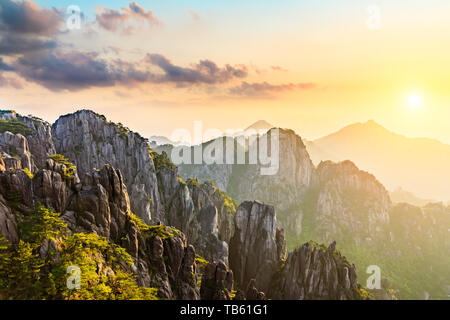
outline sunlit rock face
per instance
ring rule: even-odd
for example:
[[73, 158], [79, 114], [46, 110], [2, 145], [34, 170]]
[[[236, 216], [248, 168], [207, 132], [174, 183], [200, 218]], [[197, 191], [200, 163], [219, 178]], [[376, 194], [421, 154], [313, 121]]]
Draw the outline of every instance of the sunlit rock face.
[[131, 199], [131, 209], [147, 223], [154, 219], [160, 219], [163, 215], [163, 206], [160, 197], [154, 164], [149, 149], [147, 141], [138, 134], [132, 132], [120, 125], [108, 122], [104, 117], [87, 110], [83, 110], [72, 114], [60, 117], [52, 127], [53, 136], [57, 139], [55, 143], [57, 152], [64, 155], [74, 162], [81, 178], [95, 168], [100, 168], [105, 164], [109, 164], [121, 171]]
[[256, 279], [256, 286], [264, 292], [268, 291], [272, 276], [285, 258], [286, 252], [286, 246], [283, 231], [277, 228], [277, 222], [274, 207], [263, 203], [246, 201], [241, 204], [236, 212], [235, 221], [235, 234], [231, 240], [230, 249], [230, 265], [234, 272], [236, 281], [240, 288], [246, 288], [252, 279]]
[[362, 299], [361, 293], [357, 281], [355, 266], [350, 264], [339, 252], [335, 251], [335, 243], [328, 248], [311, 242], [303, 245], [289, 254], [285, 264], [277, 273], [273, 279], [269, 294], [273, 299], [292, 300], [349, 300]]
[[315, 210], [312, 220], [315, 227], [316, 233], [324, 234], [325, 241], [331, 241], [335, 239], [343, 239], [349, 232], [357, 242], [384, 237], [384, 232], [389, 223], [389, 212], [392, 206], [389, 194], [382, 184], [378, 182], [374, 176], [357, 168], [351, 161], [336, 163], [328, 161], [320, 164], [316, 171], [314, 184], [315, 196], [314, 200]]
[[120, 171], [123, 182], [128, 191], [131, 211], [148, 223], [153, 224], [161, 223], [175, 226], [185, 233], [189, 242], [195, 245], [199, 253], [205, 257], [214, 261], [222, 260], [228, 263], [228, 242], [232, 235], [234, 226], [232, 222], [235, 209], [229, 206], [223, 205], [226, 201], [217, 188], [211, 185], [194, 183], [187, 184], [181, 180], [177, 169], [170, 161], [165, 154], [158, 154], [151, 150], [147, 140], [119, 124], [110, 123], [102, 116], [86, 109], [72, 114], [60, 117], [52, 127], [57, 152], [69, 158], [77, 167], [78, 174], [82, 180], [90, 176], [92, 171], [101, 168], [107, 163]]

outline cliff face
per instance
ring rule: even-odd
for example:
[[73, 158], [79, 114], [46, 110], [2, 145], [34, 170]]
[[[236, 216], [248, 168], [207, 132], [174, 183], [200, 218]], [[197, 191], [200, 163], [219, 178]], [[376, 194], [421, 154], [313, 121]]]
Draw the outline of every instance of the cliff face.
[[[136, 274], [139, 286], [158, 288], [158, 297], [166, 299], [199, 299], [200, 295], [197, 283], [197, 266], [195, 260], [195, 249], [188, 244], [185, 235], [172, 228], [161, 226], [141, 226], [131, 213], [129, 198], [121, 172], [106, 164], [101, 170], [94, 170], [89, 174], [85, 174], [81, 182], [75, 171], [73, 176], [67, 177], [67, 166], [48, 159], [46, 169], [41, 169], [32, 176], [21, 170], [0, 170], [0, 233], [12, 244], [18, 244], [20, 237], [18, 222], [30, 217], [33, 206], [41, 202], [45, 207], [61, 213], [60, 219], [67, 224], [70, 234], [76, 235], [93, 234], [103, 237], [109, 242], [123, 247], [132, 258], [132, 266], [127, 266], [123, 263], [124, 271]], [[44, 262], [54, 249], [59, 255], [64, 245], [64, 240], [46, 240], [36, 250]], [[53, 263], [59, 266], [58, 259]], [[98, 268], [100, 273], [104, 269]]]
[[336, 243], [331, 244], [329, 248], [311, 242], [305, 244], [297, 249], [290, 253], [285, 264], [273, 279], [270, 295], [275, 299], [302, 300], [352, 300], [365, 298], [364, 292], [357, 282], [355, 266], [350, 264], [339, 252], [335, 251], [335, 247]]
[[[39, 120], [12, 115], [3, 115], [24, 124], [17, 133], [6, 132], [0, 133], [0, 232], [13, 246], [28, 237], [18, 225], [35, 217], [34, 207], [39, 204], [60, 214], [48, 221], [63, 221], [69, 229], [54, 239], [46, 238], [35, 245], [41, 259], [60, 267], [70, 242], [94, 235], [106, 240], [105, 244], [95, 244], [98, 256], [97, 276], [112, 278], [122, 270], [134, 274], [140, 287], [158, 289], [158, 297], [168, 299], [231, 299], [234, 285], [240, 290], [235, 299], [291, 298], [332, 297], [344, 298], [338, 291], [341, 286], [354, 288], [353, 270], [340, 266], [346, 263], [338, 260], [334, 269], [329, 266], [331, 260], [322, 265], [320, 257], [312, 256], [305, 272], [295, 272], [299, 254], [293, 252], [286, 262], [286, 246], [283, 230], [279, 229], [274, 207], [263, 203], [246, 201], [236, 210], [233, 200], [211, 183], [200, 183], [194, 179], [183, 181], [165, 153], [158, 154], [151, 150], [144, 139], [119, 125], [109, 123], [101, 116], [89, 111], [82, 111], [60, 118], [53, 126], [53, 137], [48, 125]], [[279, 180], [290, 179], [299, 190], [295, 191], [298, 196], [304, 194], [308, 184], [314, 183], [309, 167], [310, 160], [290, 171], [281, 170]], [[106, 250], [107, 243], [123, 248], [131, 258], [131, 265], [124, 264], [122, 260], [113, 269], [106, 261], [109, 250], [100, 254], [97, 250]], [[322, 290], [322, 284], [334, 283], [334, 272], [340, 284], [331, 291]], [[283, 142], [301, 146], [299, 139], [283, 137]], [[197, 253], [210, 262], [206, 267], [199, 264]], [[345, 298], [359, 298], [363, 295], [353, 295], [346, 293]], [[277, 293], [269, 290], [275, 285], [281, 288]], [[141, 221], [133, 212], [138, 213], [150, 226]], [[85, 245], [92, 246], [92, 238]], [[303, 292], [295, 284], [302, 284]], [[139, 190], [139, 197], [134, 192], [130, 190]], [[292, 278], [292, 284], [284, 279]], [[297, 176], [293, 171], [302, 171]], [[302, 261], [300, 271], [305, 266]]]
[[[260, 164], [242, 172], [237, 171], [233, 178], [234, 180], [228, 191], [240, 201], [251, 199], [258, 199], [274, 205], [280, 210], [286, 210], [295, 200], [304, 198], [307, 190], [310, 186], [313, 178], [314, 168], [301, 138], [290, 130], [279, 129], [279, 168], [276, 174], [272, 175], [261, 175], [261, 167], [265, 166]], [[266, 134], [260, 139], [266, 139], [270, 141]]]
[[[358, 169], [352, 162], [346, 161], [340, 163], [324, 162], [315, 168], [309, 156], [302, 139], [291, 130], [279, 129], [279, 169], [276, 175], [261, 176], [261, 164], [255, 165], [180, 165], [184, 178], [194, 174], [201, 180], [211, 180], [224, 186], [226, 191], [237, 201], [256, 199], [275, 206], [278, 213], [279, 223], [287, 232], [296, 236], [300, 236], [304, 228], [310, 229], [315, 228], [316, 232], [325, 235], [324, 240], [329, 241], [336, 239], [342, 239], [349, 231], [356, 235], [358, 243], [369, 238], [377, 237], [389, 223], [389, 211], [392, 205], [388, 194], [384, 187], [371, 175]], [[166, 151], [171, 151], [170, 147], [165, 146]]]
[[[7, 152], [10, 157], [7, 156], [7, 168], [11, 167], [16, 168], [27, 168], [33, 172], [40, 168], [44, 168], [48, 156], [56, 153], [52, 137], [50, 124], [38, 118], [21, 116], [14, 112], [2, 112], [0, 115], [0, 120], [11, 122], [11, 126], [4, 129], [8, 131], [3, 132], [0, 141], [0, 147], [3, 147], [3, 152]], [[20, 136], [15, 134], [20, 132]], [[34, 159], [30, 159], [32, 154]]]
[[[182, 181], [178, 174], [178, 170], [170, 161], [165, 154], [158, 154], [151, 150], [147, 140], [119, 124], [110, 123], [102, 116], [86, 109], [72, 114], [60, 117], [53, 126], [53, 134], [56, 139], [56, 152], [63, 154], [73, 161], [81, 178], [89, 177], [91, 171], [108, 163], [122, 173], [123, 181], [129, 192], [130, 204], [132, 212], [149, 224], [161, 223], [175, 226], [185, 233], [190, 243], [194, 244], [206, 259], [228, 261], [228, 244], [221, 239], [229, 239], [232, 229], [229, 216], [234, 214], [233, 209], [225, 211], [222, 204], [226, 201], [222, 197], [209, 195], [199, 184], [188, 185]], [[217, 199], [215, 203], [211, 198]]]
[[104, 164], [109, 164], [121, 171], [130, 194], [132, 210], [147, 223], [154, 219], [160, 219], [163, 215], [163, 207], [160, 198], [154, 164], [150, 154], [147, 141], [139, 135], [132, 132], [120, 125], [108, 122], [104, 117], [87, 110], [83, 110], [72, 114], [60, 117], [53, 126], [52, 131], [56, 141], [55, 145], [57, 152], [64, 155], [73, 161], [77, 167], [81, 179], [95, 168], [102, 168]]
[[235, 218], [236, 232], [231, 240], [230, 249], [230, 266], [235, 272], [235, 279], [240, 288], [246, 288], [252, 279], [256, 280], [257, 287], [264, 292], [269, 292], [271, 278], [279, 266], [284, 261], [286, 253], [286, 244], [283, 230], [278, 229], [275, 211], [273, 206], [265, 205], [259, 202], [252, 202], [246, 201], [241, 204], [238, 209]]
[[312, 219], [316, 232], [324, 235], [325, 241], [330, 241], [334, 239], [342, 239], [349, 233], [358, 244], [364, 241], [370, 241], [374, 238], [380, 238], [389, 223], [389, 212], [391, 208], [391, 201], [387, 190], [378, 182], [374, 176], [359, 170], [350, 160], [335, 164], [329, 161], [320, 163], [316, 171], [314, 188], [316, 191], [314, 200], [315, 204], [315, 211]]

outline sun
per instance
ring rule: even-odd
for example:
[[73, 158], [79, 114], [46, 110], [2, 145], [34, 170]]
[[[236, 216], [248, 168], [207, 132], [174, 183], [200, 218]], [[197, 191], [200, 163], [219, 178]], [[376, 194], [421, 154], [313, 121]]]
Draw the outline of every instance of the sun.
[[422, 102], [422, 97], [418, 94], [412, 94], [408, 96], [408, 104], [411, 109], [417, 109], [421, 106]]

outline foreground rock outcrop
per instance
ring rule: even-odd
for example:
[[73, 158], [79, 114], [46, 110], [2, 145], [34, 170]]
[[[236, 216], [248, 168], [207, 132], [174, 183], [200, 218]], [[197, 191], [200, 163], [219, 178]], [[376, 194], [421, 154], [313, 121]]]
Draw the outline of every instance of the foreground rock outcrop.
[[96, 168], [102, 168], [104, 164], [109, 164], [121, 171], [130, 194], [132, 211], [148, 223], [153, 219], [160, 219], [164, 214], [163, 205], [160, 200], [155, 168], [146, 139], [119, 124], [108, 122], [105, 117], [88, 110], [82, 110], [75, 113], [60, 117], [52, 127], [52, 132], [55, 139], [55, 147], [57, 152], [64, 155], [74, 162], [81, 178]]
[[286, 253], [286, 244], [284, 237], [283, 230], [278, 229], [275, 211], [273, 206], [262, 204], [264, 203], [246, 201], [240, 205], [235, 216], [236, 230], [230, 245], [230, 266], [234, 270], [236, 282], [241, 289], [246, 288], [251, 280], [255, 279], [258, 288], [264, 292], [268, 291], [270, 287], [271, 277], [284, 261]]
[[[108, 122], [105, 118], [87, 110], [59, 118], [51, 132], [49, 125], [38, 119], [23, 117], [7, 112], [2, 114], [10, 131], [0, 132], [0, 233], [15, 248], [22, 240], [31, 241], [35, 232], [27, 235], [19, 223], [31, 221], [31, 227], [39, 213], [50, 223], [59, 230], [43, 230], [59, 236], [47, 236], [30, 247], [48, 265], [59, 267], [65, 257], [70, 256], [65, 250], [83, 249], [90, 250], [82, 256], [95, 256], [91, 262], [97, 265], [90, 270], [100, 279], [113, 279], [123, 271], [134, 275], [140, 288], [157, 288], [157, 297], [164, 299], [246, 299], [255, 300], [279, 298], [306, 299], [312, 298], [355, 299], [364, 297], [357, 284], [354, 269], [333, 248], [323, 253], [319, 250], [310, 252], [307, 245], [290, 254], [286, 261], [286, 243], [283, 230], [279, 228], [274, 206], [257, 201], [245, 201], [237, 209], [234, 201], [211, 182], [200, 183], [195, 179], [181, 180], [176, 168], [165, 153], [158, 154], [149, 148], [146, 140], [122, 126]], [[308, 160], [304, 166], [307, 177], [301, 173], [294, 176], [300, 197], [311, 182]], [[301, 141], [285, 137], [287, 143], [298, 145]], [[283, 169], [281, 176], [286, 180], [290, 173]], [[113, 263], [110, 259], [112, 254], [120, 256]], [[50, 298], [58, 299], [64, 296], [59, 293]], [[48, 270], [41, 270], [44, 279]], [[127, 254], [131, 261], [125, 262]], [[84, 243], [80, 247], [73, 244]]]
[[336, 251], [333, 244], [328, 248], [309, 242], [290, 253], [286, 261], [285, 265], [280, 268], [273, 280], [270, 294], [274, 299], [287, 300], [351, 300], [363, 298], [360, 286], [357, 283], [356, 271], [354, 265], [350, 265], [344, 257]]
[[350, 233], [354, 241], [359, 244], [384, 238], [386, 227], [389, 223], [389, 215], [392, 205], [388, 192], [376, 179], [373, 175], [359, 170], [351, 161], [336, 163], [328, 161], [320, 163], [317, 169], [316, 174], [313, 200], [315, 204], [312, 220], [316, 233], [324, 235], [324, 241], [330, 241], [334, 239], [343, 239]]
[[201, 185], [197, 182], [187, 183], [183, 182], [178, 174], [178, 170], [171, 162], [165, 153], [159, 154], [153, 151], [149, 146], [148, 140], [119, 124], [108, 122], [105, 117], [88, 110], [84, 110], [58, 118], [52, 128], [57, 152], [66, 155], [77, 167], [77, 171], [81, 179], [91, 179], [91, 172], [108, 164], [122, 172], [121, 178], [128, 189], [131, 211], [148, 224], [156, 224], [161, 223], [174, 226], [185, 233], [189, 242], [196, 246], [199, 253], [207, 259], [228, 261], [228, 242], [233, 232], [232, 217], [235, 211], [234, 204], [222, 193], [212, 185], [206, 184]]

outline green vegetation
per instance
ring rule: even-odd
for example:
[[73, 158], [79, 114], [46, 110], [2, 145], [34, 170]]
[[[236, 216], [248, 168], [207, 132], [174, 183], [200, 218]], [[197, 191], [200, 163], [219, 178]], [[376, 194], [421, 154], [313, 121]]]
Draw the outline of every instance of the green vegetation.
[[197, 254], [196, 255], [195, 261], [200, 268], [204, 268], [208, 265], [208, 261], [204, 259], [204, 258]]
[[33, 134], [33, 130], [29, 128], [26, 124], [17, 120], [0, 120], [0, 133], [3, 133], [8, 131], [14, 134], [22, 134], [23, 136], [27, 136]]
[[[58, 214], [40, 205], [33, 207], [32, 215], [20, 217], [22, 221], [19, 228], [20, 242], [15, 245], [9, 244], [4, 238], [0, 236], [0, 299], [80, 299], [84, 300], [135, 299], [156, 300], [156, 289], [139, 287], [136, 282], [135, 276], [129, 271], [133, 261], [129, 254], [122, 248], [95, 234], [70, 233], [65, 223], [59, 218]], [[67, 273], [70, 266], [77, 266], [80, 270], [80, 289], [72, 290], [67, 287], [67, 282], [70, 275]], [[42, 247], [44, 243], [53, 244], [48, 246], [47, 254], [42, 254]]]
[[0, 110], [0, 115], [12, 113], [18, 113], [14, 110]]
[[149, 230], [150, 226], [146, 225], [143, 220], [137, 217], [134, 213], [130, 212], [128, 214], [129, 219], [135, 223], [139, 230], [139, 231], [144, 232], [148, 230]]
[[199, 182], [197, 178], [189, 178], [186, 180], [186, 184], [191, 187], [195, 187], [200, 188], [200, 186]]
[[116, 128], [120, 130], [123, 135], [128, 136], [128, 134], [130, 131], [129, 129], [125, 127], [120, 123], [116, 124], [115, 123]]
[[155, 167], [156, 170], [161, 170], [159, 169], [166, 168], [172, 170], [176, 168], [175, 166], [169, 158], [165, 152], [164, 154], [164, 152], [160, 154], [154, 151], [149, 148], [149, 152], [153, 160]]
[[[418, 299], [424, 291], [431, 293], [434, 299], [445, 299], [446, 295], [442, 285], [445, 279], [449, 279], [450, 273], [448, 267], [450, 263], [450, 256], [445, 251], [445, 246], [440, 248], [429, 245], [427, 251], [422, 253], [418, 252], [416, 248], [408, 248], [408, 244], [394, 243], [388, 248], [381, 246], [383, 245], [363, 246], [355, 243], [351, 232], [342, 232], [348, 235], [348, 238], [337, 239], [338, 250], [350, 261], [355, 264], [359, 283], [365, 284], [370, 274], [366, 273], [367, 268], [371, 265], [376, 265], [380, 267], [381, 271], [381, 276], [389, 281], [391, 287], [400, 291], [395, 295], [402, 299]], [[301, 236], [295, 236], [292, 232], [286, 231], [286, 237], [288, 252], [300, 244], [307, 242], [312, 239], [318, 242], [325, 242], [324, 235], [313, 229], [312, 215], [305, 212], [304, 218], [302, 224], [303, 228]], [[433, 272], [428, 268], [433, 264]], [[402, 251], [401, 255], [396, 253]]]
[[32, 179], [34, 178], [34, 176], [30, 171], [28, 168], [26, 168], [22, 170], [25, 174], [26, 173], [29, 178]]
[[20, 206], [23, 201], [22, 195], [12, 190], [7, 190], [6, 193], [6, 197], [5, 197], [8, 204], [13, 210], [15, 210]]
[[224, 202], [224, 206], [228, 209], [228, 213], [232, 214], [236, 212], [236, 208], [237, 206], [233, 199], [220, 189], [216, 188], [216, 189], [215, 193], [219, 195], [223, 198]]
[[148, 228], [143, 234], [145, 238], [153, 238], [157, 236], [163, 240], [164, 240], [175, 237], [180, 235], [180, 231], [174, 228], [162, 225], [157, 225], [153, 226], [148, 226]]
[[75, 176], [76, 166], [75, 166], [66, 158], [62, 155], [58, 154], [53, 154], [55, 155], [51, 155], [47, 158], [51, 159], [57, 163], [64, 165], [63, 169], [63, 174], [65, 178], [69, 180], [74, 178]]

